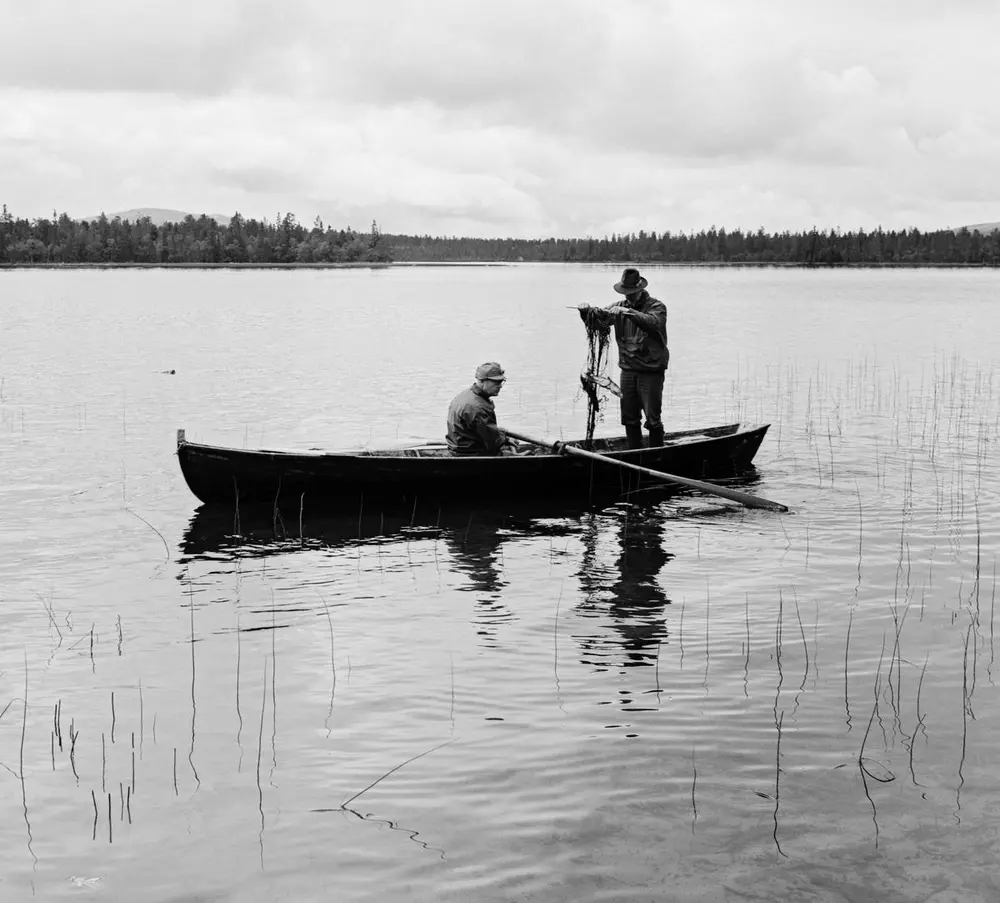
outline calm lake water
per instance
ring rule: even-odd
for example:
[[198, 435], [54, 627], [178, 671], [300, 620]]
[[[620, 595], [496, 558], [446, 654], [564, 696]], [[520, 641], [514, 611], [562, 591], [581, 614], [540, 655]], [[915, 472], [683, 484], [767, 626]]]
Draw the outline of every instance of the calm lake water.
[[[1000, 898], [1000, 697], [994, 644], [1000, 415], [1000, 273], [976, 271], [845, 271], [647, 268], [651, 291], [668, 304], [671, 359], [665, 405], [668, 429], [744, 420], [771, 423], [749, 490], [791, 506], [784, 516], [690, 493], [591, 510], [578, 506], [418, 512], [411, 532], [380, 511], [337, 522], [312, 511], [284, 532], [198, 510], [173, 457], [177, 427], [198, 441], [237, 445], [357, 447], [443, 437], [445, 408], [482, 360], [501, 360], [510, 378], [496, 405], [501, 423], [566, 439], [583, 434], [587, 409], [577, 387], [587, 348], [576, 302], [610, 303], [620, 267], [522, 266], [282, 272], [0, 272], [0, 899], [310, 900], [995, 900]], [[612, 411], [598, 431], [620, 432]]]

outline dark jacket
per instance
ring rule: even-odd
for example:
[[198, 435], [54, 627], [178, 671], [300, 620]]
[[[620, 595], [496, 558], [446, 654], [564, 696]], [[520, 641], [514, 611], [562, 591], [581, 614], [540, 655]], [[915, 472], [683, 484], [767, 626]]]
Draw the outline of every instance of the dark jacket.
[[449, 406], [447, 420], [447, 443], [452, 453], [462, 455], [499, 455], [507, 439], [503, 431], [498, 428], [494, 404], [491, 398], [484, 395], [478, 385], [474, 384], [456, 396]]
[[586, 323], [592, 318], [602, 325], [613, 324], [619, 353], [619, 365], [622, 370], [643, 371], [666, 370], [669, 360], [666, 325], [667, 313], [665, 305], [644, 290], [635, 305], [631, 305], [625, 297], [618, 304], [633, 309], [631, 314], [615, 314], [604, 308], [593, 307], [581, 310], [581, 315]]

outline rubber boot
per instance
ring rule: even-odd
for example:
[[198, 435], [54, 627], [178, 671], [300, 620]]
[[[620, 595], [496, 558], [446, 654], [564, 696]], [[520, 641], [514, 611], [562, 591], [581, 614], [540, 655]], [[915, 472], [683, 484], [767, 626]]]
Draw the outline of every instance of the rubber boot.
[[627, 445], [629, 449], [637, 449], [643, 447], [642, 429], [640, 424], [627, 424], [626, 430]]
[[649, 447], [662, 447], [664, 440], [664, 429], [662, 425], [658, 427], [651, 427], [649, 430]]

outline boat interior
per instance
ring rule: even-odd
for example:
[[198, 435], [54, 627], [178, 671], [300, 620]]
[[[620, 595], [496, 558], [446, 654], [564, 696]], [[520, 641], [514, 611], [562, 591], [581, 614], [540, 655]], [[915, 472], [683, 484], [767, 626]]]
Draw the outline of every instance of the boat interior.
[[[244, 449], [224, 449], [213, 446], [204, 446], [219, 451], [272, 455], [292, 455], [303, 457], [343, 456], [389, 458], [448, 458], [453, 457], [446, 443], [437, 441], [394, 446], [345, 450], [329, 450], [317, 447], [305, 449], [278, 448]], [[741, 424], [733, 423], [719, 426], [667, 433], [662, 447], [672, 447], [735, 434], [740, 430]], [[588, 446], [585, 439], [566, 440], [566, 444], [599, 453], [619, 453], [629, 451], [625, 436], [609, 437], [595, 437]], [[509, 456], [539, 456], [554, 455], [547, 446], [537, 446], [527, 442], [519, 442], [515, 453]], [[178, 448], [187, 445], [199, 445], [187, 441], [185, 430], [179, 429], [177, 436]]]
[[[362, 456], [381, 457], [423, 457], [432, 458], [453, 457], [445, 443], [434, 443], [405, 447], [374, 449], [365, 449], [354, 453]], [[599, 453], [628, 451], [625, 436], [620, 437], [594, 438], [589, 448], [583, 439], [568, 441], [566, 444], [583, 448]], [[533, 446], [529, 443], [519, 443], [518, 450], [514, 456], [533, 456], [554, 454], [548, 448]], [[673, 445], [688, 441], [705, 438], [705, 433], [700, 432], [695, 436], [687, 435], [668, 440], [664, 445]]]

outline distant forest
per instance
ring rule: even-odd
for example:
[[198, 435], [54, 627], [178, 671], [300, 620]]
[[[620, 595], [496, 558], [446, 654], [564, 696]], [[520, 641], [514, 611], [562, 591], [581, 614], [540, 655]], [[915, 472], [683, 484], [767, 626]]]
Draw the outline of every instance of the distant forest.
[[159, 225], [144, 217], [131, 221], [103, 216], [89, 221], [75, 220], [64, 214], [32, 220], [15, 218], [4, 204], [0, 218], [0, 265], [107, 264], [151, 264], [200, 265], [223, 264], [291, 265], [404, 262], [653, 262], [688, 264], [885, 265], [959, 265], [1000, 266], [1000, 233], [961, 230], [839, 231], [779, 232], [712, 229], [695, 233], [642, 231], [596, 238], [498, 239], [415, 236], [382, 233], [375, 222], [365, 232], [327, 227], [318, 216], [311, 227], [299, 224], [291, 213], [272, 222], [245, 218], [237, 212], [225, 226], [205, 215]]
[[388, 262], [392, 256], [375, 222], [367, 232], [326, 227], [318, 217], [311, 228], [300, 225], [290, 213], [273, 223], [244, 218], [237, 212], [225, 226], [208, 216], [187, 216], [181, 221], [156, 225], [146, 216], [132, 221], [102, 216], [92, 220], [77, 221], [64, 214], [29, 221], [13, 217], [4, 204], [0, 216], [0, 264], [288, 264]]

